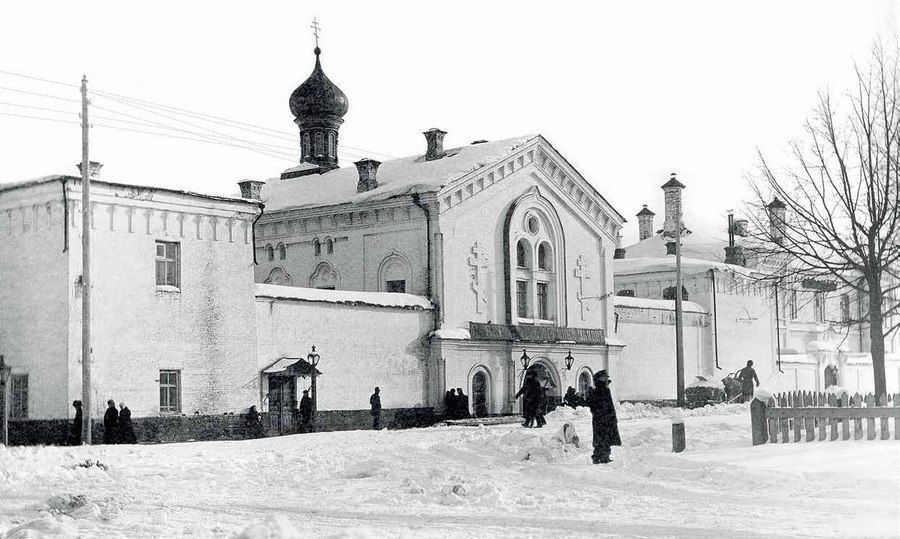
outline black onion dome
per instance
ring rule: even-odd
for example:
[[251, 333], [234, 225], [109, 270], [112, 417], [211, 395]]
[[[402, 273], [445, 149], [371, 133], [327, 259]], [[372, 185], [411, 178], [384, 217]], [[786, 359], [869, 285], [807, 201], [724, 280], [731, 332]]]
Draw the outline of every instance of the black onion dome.
[[311, 75], [291, 94], [289, 102], [291, 113], [298, 118], [334, 115], [332, 116], [342, 117], [348, 112], [349, 102], [346, 96], [323, 72], [319, 59], [321, 50], [317, 47], [314, 51], [316, 55], [316, 63]]

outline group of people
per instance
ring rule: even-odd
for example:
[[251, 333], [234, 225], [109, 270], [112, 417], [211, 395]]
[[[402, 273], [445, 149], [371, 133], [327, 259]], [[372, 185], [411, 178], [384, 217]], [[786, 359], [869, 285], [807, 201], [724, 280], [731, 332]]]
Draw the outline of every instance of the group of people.
[[[117, 411], [114, 399], [107, 400], [108, 407], [104, 415], [104, 425], [103, 444], [135, 444], [137, 441], [131, 417], [131, 412], [124, 402], [119, 403], [119, 407]], [[83, 408], [81, 400], [75, 400], [72, 404], [75, 410], [75, 416], [66, 443], [70, 445], [82, 445], [82, 437]]]
[[[610, 378], [606, 370], [601, 370], [593, 375], [593, 388], [589, 389], [585, 398], [581, 399], [572, 387], [567, 389], [565, 403], [573, 407], [583, 404], [589, 407], [592, 415], [593, 446], [592, 463], [597, 464], [610, 463], [611, 447], [621, 445], [620, 435], [618, 429], [616, 412], [609, 386]], [[522, 407], [525, 427], [541, 427], [546, 423], [543, 416], [544, 402], [544, 393], [536, 374], [532, 372], [528, 372], [516, 397], [523, 397]]]
[[461, 387], [454, 389], [450, 389], [445, 395], [444, 401], [445, 417], [449, 419], [464, 419], [470, 417], [469, 404], [469, 398], [464, 393]]
[[573, 386], [569, 386], [563, 399], [563, 404], [572, 408], [585, 405], [585, 399], [580, 395], [576, 391]]
[[527, 370], [522, 386], [515, 396], [516, 398], [523, 397], [522, 407], [524, 420], [523, 426], [529, 428], [540, 428], [544, 426], [546, 422], [544, 418], [545, 402], [545, 395], [536, 371]]

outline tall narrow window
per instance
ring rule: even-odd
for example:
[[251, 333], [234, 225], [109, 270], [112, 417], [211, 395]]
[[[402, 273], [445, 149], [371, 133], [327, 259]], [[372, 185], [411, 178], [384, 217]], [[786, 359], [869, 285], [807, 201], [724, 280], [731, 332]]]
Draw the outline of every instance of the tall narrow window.
[[334, 158], [336, 154], [335, 149], [335, 138], [334, 133], [329, 133], [327, 143], [327, 158]]
[[181, 394], [180, 371], [176, 370], [161, 370], [159, 380], [159, 396], [160, 394], [159, 408], [161, 413], [181, 413]]
[[333, 239], [327, 237], [324, 243], [325, 245], [325, 250], [326, 254], [330, 255], [333, 254], [334, 250], [334, 244]]
[[174, 242], [156, 241], [156, 286], [163, 286], [180, 287], [180, 243]]
[[314, 136], [314, 145], [315, 157], [323, 157], [324, 151], [324, 135], [320, 132], [316, 132]]
[[536, 283], [537, 298], [538, 318], [541, 320], [547, 320], [550, 318], [549, 313], [549, 308], [548, 283]]
[[516, 288], [517, 310], [518, 317], [524, 318], [528, 317], [528, 281], [516, 281]]
[[277, 247], [278, 254], [278, 258], [283, 261], [286, 257], [286, 247], [283, 243], [279, 243]]
[[850, 312], [850, 298], [849, 294], [841, 294], [841, 301], [840, 305], [841, 309], [841, 320], [844, 324], [850, 322], [851, 317]]
[[11, 376], [11, 397], [10, 418], [19, 419], [24, 419], [28, 417], [28, 374], [15, 374]]
[[796, 291], [792, 290], [789, 295], [789, 312], [791, 320], [797, 320], [799, 312], [798, 297]]
[[544, 270], [551, 270], [550, 263], [551, 257], [549, 245], [545, 242], [540, 244], [537, 255], [538, 261], [538, 268]]
[[311, 157], [311, 146], [309, 133], [304, 133], [302, 137], [302, 157], [307, 158]]
[[814, 311], [815, 321], [821, 323], [825, 323], [825, 294], [822, 292], [814, 292]]
[[269, 261], [274, 261], [275, 257], [275, 252], [273, 247], [271, 244], [267, 244], [265, 248], [267, 259]]
[[520, 240], [517, 244], [516, 249], [516, 259], [517, 267], [522, 268], [528, 268], [528, 253], [529, 247], [524, 240]]
[[314, 256], [318, 257], [319, 256], [321, 255], [321, 244], [319, 240], [318, 239], [314, 239], [313, 243], [314, 251]]

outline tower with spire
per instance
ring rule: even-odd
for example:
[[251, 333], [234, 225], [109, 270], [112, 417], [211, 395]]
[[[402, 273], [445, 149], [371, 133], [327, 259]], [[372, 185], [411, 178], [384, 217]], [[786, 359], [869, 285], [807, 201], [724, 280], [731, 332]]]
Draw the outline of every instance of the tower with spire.
[[312, 26], [316, 41], [314, 52], [316, 58], [314, 69], [308, 78], [294, 90], [289, 99], [290, 109], [299, 128], [301, 152], [300, 161], [301, 165], [290, 169], [281, 175], [283, 179], [301, 176], [314, 173], [323, 173], [338, 167], [338, 131], [349, 108], [349, 102], [343, 91], [326, 76], [322, 68], [320, 58], [321, 50], [318, 44], [318, 24], [314, 18]]

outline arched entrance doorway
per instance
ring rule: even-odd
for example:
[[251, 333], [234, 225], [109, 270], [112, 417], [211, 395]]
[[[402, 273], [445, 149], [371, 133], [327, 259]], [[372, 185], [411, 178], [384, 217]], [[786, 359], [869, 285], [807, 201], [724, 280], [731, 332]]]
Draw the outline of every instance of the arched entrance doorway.
[[489, 374], [483, 369], [478, 369], [472, 377], [470, 393], [472, 396], [472, 411], [475, 417], [485, 417], [491, 414], [491, 400], [490, 381]]
[[826, 389], [830, 387], [838, 385], [838, 370], [836, 366], [832, 365], [828, 365], [824, 371], [824, 380]]
[[537, 361], [528, 368], [527, 372], [534, 373], [544, 391], [545, 413], [552, 411], [561, 404], [562, 400], [560, 390], [560, 384], [558, 375], [552, 365], [539, 361]]

